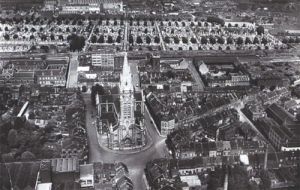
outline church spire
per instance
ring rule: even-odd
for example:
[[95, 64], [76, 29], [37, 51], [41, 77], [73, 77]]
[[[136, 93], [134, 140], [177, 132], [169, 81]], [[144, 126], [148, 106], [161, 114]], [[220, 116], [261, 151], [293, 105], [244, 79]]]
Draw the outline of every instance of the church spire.
[[132, 75], [130, 67], [128, 63], [128, 59], [127, 52], [125, 52], [124, 55], [124, 59], [122, 72], [120, 78], [120, 86], [121, 90], [133, 90]]

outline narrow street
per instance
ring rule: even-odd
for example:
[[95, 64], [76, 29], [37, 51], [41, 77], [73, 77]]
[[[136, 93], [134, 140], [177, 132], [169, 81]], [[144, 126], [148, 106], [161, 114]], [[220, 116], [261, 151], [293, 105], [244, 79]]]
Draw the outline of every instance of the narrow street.
[[91, 105], [90, 94], [85, 94], [83, 95], [86, 106], [86, 123], [88, 135], [89, 151], [89, 162], [109, 162], [107, 163], [116, 162], [122, 162], [126, 164], [129, 168], [130, 176], [134, 184], [135, 190], [142, 190], [146, 189], [145, 181], [143, 177], [144, 173], [144, 169], [147, 162], [153, 159], [160, 158], [167, 156], [167, 151], [165, 143], [164, 144], [165, 139], [160, 136], [150, 121], [150, 117], [145, 111], [145, 122], [147, 133], [152, 140], [152, 144], [146, 149], [139, 152], [126, 154], [124, 153], [117, 153], [113, 151], [108, 150], [100, 146], [98, 142], [97, 132], [96, 128], [95, 117], [92, 117], [92, 113], [96, 114], [96, 109]]

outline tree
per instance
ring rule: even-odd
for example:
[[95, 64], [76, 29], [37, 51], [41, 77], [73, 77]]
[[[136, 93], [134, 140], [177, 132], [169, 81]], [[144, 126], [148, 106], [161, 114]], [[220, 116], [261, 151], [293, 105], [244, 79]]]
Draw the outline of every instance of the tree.
[[4, 37], [4, 39], [8, 41], [10, 38], [11, 37], [7, 34], [5, 34]]
[[252, 43], [250, 38], [248, 37], [246, 37], [245, 42], [245, 44], [251, 44]]
[[129, 37], [129, 43], [132, 44], [134, 43], [134, 40], [132, 34], [130, 34]]
[[175, 78], [175, 75], [173, 71], [170, 70], [166, 72], [166, 76], [170, 79], [171, 78]]
[[55, 39], [54, 35], [52, 33], [50, 36], [51, 41], [54, 41]]
[[35, 45], [34, 45], [32, 46], [31, 46], [30, 50], [34, 51], [35, 50], [37, 49]]
[[116, 42], [119, 43], [121, 43], [122, 38], [119, 34], [119, 36], [117, 36]]
[[214, 36], [210, 36], [209, 39], [209, 40], [211, 44], [215, 44], [216, 42], [216, 40]]
[[158, 44], [159, 42], [160, 44], [160, 39], [157, 35], [156, 37], [155, 35], [154, 42]]
[[18, 146], [18, 134], [16, 130], [14, 129], [10, 129], [8, 133], [7, 139], [8, 145], [12, 148], [16, 146], [17, 144]]
[[288, 43], [295, 43], [295, 42], [294, 38], [290, 37], [288, 41]]
[[169, 44], [170, 43], [170, 39], [167, 35], [164, 39], [165, 43]]
[[261, 43], [265, 45], [269, 42], [268, 41], [266, 38], [262, 38]]
[[287, 44], [288, 43], [288, 39], [287, 38], [283, 38], [282, 41], [282, 43]]
[[237, 44], [240, 45], [242, 45], [244, 41], [242, 37], [239, 37], [237, 40]]
[[248, 189], [249, 183], [249, 181], [247, 173], [245, 169], [239, 166], [235, 166], [234, 168], [229, 168], [228, 189], [233, 190], [239, 190], [243, 189], [244, 190]]
[[217, 42], [220, 44], [224, 44], [225, 42], [224, 38], [222, 37], [218, 37]]
[[73, 51], [81, 51], [85, 45], [85, 38], [83, 36], [79, 36], [75, 34], [74, 33], [71, 37], [69, 44], [70, 46], [70, 50]]
[[87, 87], [86, 86], [82, 86], [82, 92], [87, 92]]
[[31, 152], [30, 151], [26, 151], [22, 153], [21, 158], [22, 161], [32, 161], [36, 159], [35, 155]]
[[49, 51], [49, 47], [44, 45], [43, 45], [39, 48], [42, 50], [46, 53], [50, 52]]
[[149, 44], [151, 43], [151, 38], [148, 36], [146, 36], [146, 43]]
[[193, 36], [190, 41], [192, 42], [190, 43], [196, 44], [197, 42], [197, 41]]
[[77, 25], [81, 26], [83, 23], [81, 19], [77, 21]]
[[47, 36], [43, 34], [41, 37], [42, 42], [43, 41], [46, 41], [47, 37]]
[[99, 39], [96, 41], [99, 43], [104, 43], [104, 36], [102, 35], [100, 35]]
[[265, 190], [266, 190], [270, 189], [271, 183], [268, 173], [266, 171], [262, 171], [260, 174], [260, 179], [261, 177], [262, 183], [260, 185], [260, 189]]
[[96, 43], [97, 41], [97, 37], [94, 35], [92, 35], [91, 39], [91, 43]]
[[260, 26], [257, 27], [256, 31], [258, 35], [260, 35], [264, 34], [264, 27], [260, 25]]
[[182, 37], [182, 41], [185, 45], [186, 44], [188, 43], [188, 39], [186, 37]]
[[175, 44], [179, 44], [180, 41], [178, 37], [176, 36], [172, 38], [174, 39], [173, 40]]
[[138, 44], [142, 44], [143, 42], [142, 38], [140, 37], [142, 36], [137, 36], [136, 43]]
[[91, 91], [91, 100], [93, 105], [96, 105], [96, 97], [97, 93], [99, 95], [104, 95], [105, 93], [105, 88], [104, 90], [103, 86], [101, 86], [98, 84], [94, 85], [96, 86], [92, 86]]
[[14, 39], [17, 39], [18, 37], [17, 33], [16, 35], [15, 33], [13, 36]]
[[207, 44], [208, 42], [207, 38], [204, 36], [202, 36], [201, 39], [201, 44]]
[[253, 44], [259, 44], [259, 40], [256, 36], [253, 41]]

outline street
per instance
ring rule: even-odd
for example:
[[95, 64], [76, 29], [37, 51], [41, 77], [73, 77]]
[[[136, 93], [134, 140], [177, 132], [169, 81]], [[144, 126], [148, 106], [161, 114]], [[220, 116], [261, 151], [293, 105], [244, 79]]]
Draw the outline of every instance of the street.
[[70, 54], [71, 56], [69, 66], [67, 82], [66, 87], [69, 88], [76, 88], [77, 86], [78, 74], [77, 69], [79, 64], [78, 59], [78, 53], [74, 52], [76, 53], [72, 53]]
[[140, 61], [130, 61], [129, 65], [131, 70], [133, 80], [131, 81], [133, 81], [133, 85], [136, 91], [140, 91], [140, 81], [138, 67], [138, 62]]
[[143, 177], [144, 173], [144, 169], [148, 161], [158, 158], [166, 157], [168, 153], [166, 147], [164, 142], [166, 140], [159, 135], [153, 125], [150, 121], [150, 116], [145, 111], [145, 124], [147, 132], [148, 137], [152, 140], [151, 144], [145, 149], [135, 153], [118, 153], [114, 151], [107, 150], [107, 148], [104, 148], [99, 145], [98, 140], [97, 133], [95, 125], [95, 117], [92, 117], [92, 112], [96, 114], [96, 110], [94, 106], [92, 106], [90, 98], [90, 94], [85, 94], [83, 95], [86, 106], [86, 123], [88, 136], [89, 152], [89, 162], [105, 162], [109, 163], [114, 162], [122, 162], [127, 165], [129, 170], [130, 176], [134, 184], [135, 190], [142, 190], [146, 189], [145, 181]]

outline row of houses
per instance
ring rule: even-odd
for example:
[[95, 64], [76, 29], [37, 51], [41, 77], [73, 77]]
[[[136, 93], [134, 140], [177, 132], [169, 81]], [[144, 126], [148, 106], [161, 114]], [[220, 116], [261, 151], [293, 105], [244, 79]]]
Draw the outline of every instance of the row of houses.
[[46, 61], [42, 60], [34, 60], [22, 59], [20, 60], [13, 60], [9, 61], [5, 64], [1, 70], [0, 79], [0, 83], [4, 84], [19, 85], [23, 84], [32, 85], [37, 84], [43, 86], [66, 86], [67, 76], [68, 62], [65, 60]]
[[129, 175], [127, 166], [122, 163], [105, 163], [97, 162], [89, 164], [80, 165], [77, 158], [55, 158], [51, 159], [31, 162], [22, 162], [2, 163], [0, 164], [1, 180], [0, 188], [3, 190], [17, 189], [38, 190], [47, 190], [56, 189], [67, 190], [71, 189], [78, 190], [82, 188], [94, 189], [129, 190], [133, 190], [133, 184]]
[[175, 148], [172, 151], [174, 157], [178, 159], [187, 159], [197, 157], [206, 157], [229, 156], [237, 156], [243, 154], [249, 154], [262, 153], [265, 151], [265, 147], [257, 141], [234, 140], [232, 141], [227, 141], [205, 142], [191, 142], [181, 143], [176, 146], [177, 145], [172, 145], [170, 146]]

